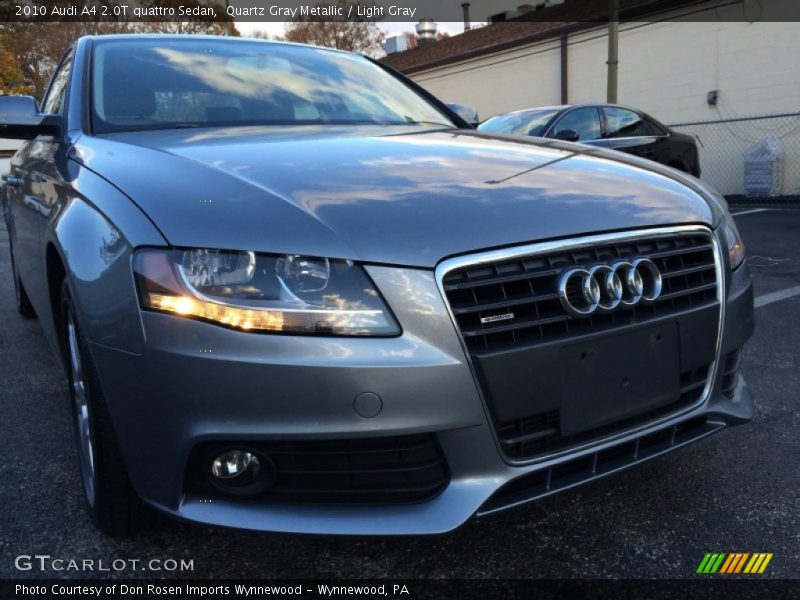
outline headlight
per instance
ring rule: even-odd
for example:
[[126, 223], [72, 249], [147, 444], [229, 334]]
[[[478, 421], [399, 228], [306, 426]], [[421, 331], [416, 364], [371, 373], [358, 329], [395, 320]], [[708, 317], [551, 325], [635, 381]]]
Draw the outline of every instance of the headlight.
[[276, 256], [242, 252], [197, 249], [189, 250], [165, 250], [143, 249], [134, 254], [134, 269], [141, 305], [145, 309], [204, 320], [239, 330], [302, 334], [361, 336], [387, 336], [400, 334], [400, 329], [372, 283], [362, 268], [350, 261], [295, 255]]
[[737, 228], [731, 216], [727, 213], [724, 223], [724, 234], [728, 250], [731, 269], [735, 269], [743, 263], [745, 256], [745, 249]]

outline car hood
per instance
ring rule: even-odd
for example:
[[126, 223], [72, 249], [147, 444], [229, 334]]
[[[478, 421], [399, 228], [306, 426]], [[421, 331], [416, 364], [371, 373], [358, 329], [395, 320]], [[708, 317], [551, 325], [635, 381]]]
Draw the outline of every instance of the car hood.
[[430, 267], [446, 257], [476, 250], [590, 233], [684, 223], [712, 223], [714, 216], [708, 203], [672, 170], [581, 145], [530, 140], [465, 131], [409, 127], [328, 127], [314, 127], [189, 129], [123, 133], [79, 138], [72, 157], [113, 183], [139, 205], [173, 246], [252, 250], [261, 252], [310, 254], [389, 264]]

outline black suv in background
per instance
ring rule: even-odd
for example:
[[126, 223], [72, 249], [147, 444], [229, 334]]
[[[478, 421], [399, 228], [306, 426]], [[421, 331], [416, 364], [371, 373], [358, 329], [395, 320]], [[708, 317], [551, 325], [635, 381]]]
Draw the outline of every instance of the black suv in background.
[[638, 110], [611, 104], [593, 105], [567, 105], [527, 109], [496, 116], [482, 123], [478, 128], [482, 132], [553, 138], [610, 148], [639, 156], [670, 166], [699, 177], [700, 169], [696, 144], [694, 137], [673, 131], [650, 116]]

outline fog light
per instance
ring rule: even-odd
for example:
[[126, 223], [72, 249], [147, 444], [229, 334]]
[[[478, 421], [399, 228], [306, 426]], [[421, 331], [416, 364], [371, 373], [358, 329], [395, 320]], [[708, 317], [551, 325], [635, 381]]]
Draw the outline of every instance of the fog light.
[[268, 458], [259, 455], [249, 450], [241, 448], [234, 448], [220, 453], [211, 460], [210, 469], [211, 476], [210, 480], [217, 488], [224, 492], [238, 495], [250, 495], [260, 492], [273, 482], [274, 474], [274, 468]]
[[212, 462], [212, 472], [215, 477], [222, 479], [229, 479], [241, 476], [245, 474], [249, 471], [252, 476], [257, 476], [260, 469], [260, 463], [257, 456], [249, 452], [238, 450], [231, 450], [220, 455]]

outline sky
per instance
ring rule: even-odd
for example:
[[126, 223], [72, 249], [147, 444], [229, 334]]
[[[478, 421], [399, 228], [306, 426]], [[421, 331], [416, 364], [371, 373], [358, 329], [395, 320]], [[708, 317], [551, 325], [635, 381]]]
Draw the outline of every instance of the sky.
[[[272, 35], [283, 35], [285, 22], [263, 22], [241, 21], [236, 20], [235, 24], [240, 33], [245, 36], [249, 35], [256, 31], [262, 31], [267, 32]], [[385, 33], [387, 38], [410, 31], [415, 31], [416, 22], [384, 22], [378, 25]], [[438, 24], [438, 31], [444, 31], [451, 35], [462, 33], [464, 29], [463, 22], [445, 22]]]

